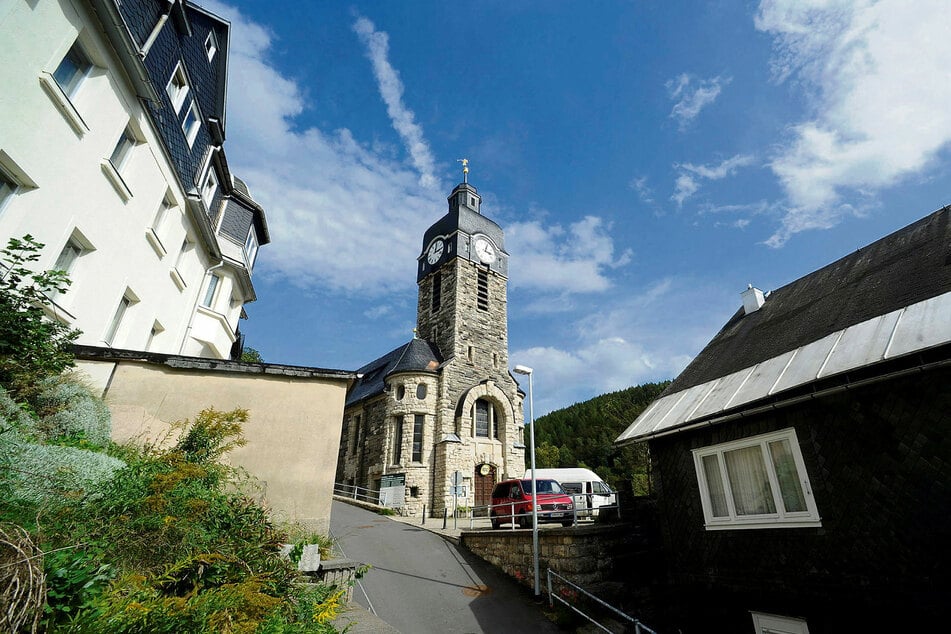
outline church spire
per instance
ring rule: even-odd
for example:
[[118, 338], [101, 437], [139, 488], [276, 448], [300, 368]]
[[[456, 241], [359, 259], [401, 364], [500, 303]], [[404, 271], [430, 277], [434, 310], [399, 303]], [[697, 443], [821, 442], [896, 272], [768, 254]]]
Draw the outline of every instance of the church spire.
[[468, 184], [468, 171], [469, 173], [468, 162], [469, 162], [467, 158], [463, 158], [461, 159], [457, 159], [457, 163], [458, 162], [462, 163], [463, 169], [463, 176], [464, 178], [463, 183]]

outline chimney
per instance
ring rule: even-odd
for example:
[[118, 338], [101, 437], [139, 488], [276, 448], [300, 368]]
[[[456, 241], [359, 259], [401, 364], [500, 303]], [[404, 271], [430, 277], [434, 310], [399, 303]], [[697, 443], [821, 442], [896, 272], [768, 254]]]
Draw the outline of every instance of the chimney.
[[750, 284], [747, 289], [741, 293], [744, 309], [744, 313], [748, 315], [760, 309], [763, 305], [765, 301], [764, 293]]

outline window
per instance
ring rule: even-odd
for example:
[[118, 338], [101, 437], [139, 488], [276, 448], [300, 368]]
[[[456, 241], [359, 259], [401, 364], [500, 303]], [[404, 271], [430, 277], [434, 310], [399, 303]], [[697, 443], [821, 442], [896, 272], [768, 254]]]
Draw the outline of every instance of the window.
[[216, 296], [216, 292], [220, 283], [221, 279], [219, 275], [212, 273], [209, 278], [209, 282], [206, 290], [202, 304], [206, 307], [211, 308], [213, 307]]
[[148, 351], [152, 350], [156, 338], [165, 330], [161, 323], [155, 320], [151, 329], [146, 343], [145, 350]]
[[487, 270], [479, 269], [477, 276], [477, 308], [483, 311], [487, 311], [489, 307], [489, 300], [488, 277]]
[[122, 298], [115, 312], [111, 322], [104, 337], [105, 343], [111, 347], [114, 342], [124, 317], [128, 309], [132, 305], [133, 301], [126, 293]]
[[83, 80], [93, 66], [77, 40], [71, 47], [54, 72], [53, 77], [66, 96], [72, 98]]
[[212, 61], [218, 49], [218, 43], [217, 38], [214, 32], [215, 31], [211, 31], [207, 37], [204, 44], [208, 60]]
[[801, 619], [755, 612], [750, 611], [753, 621], [755, 634], [809, 634], [808, 626], [806, 621]]
[[405, 396], [405, 386], [401, 384], [397, 388], [396, 395], [396, 399], [397, 401], [401, 401]]
[[425, 383], [421, 383], [417, 385], [416, 396], [418, 400], [425, 400], [427, 393], [427, 387]]
[[165, 228], [171, 209], [176, 205], [170, 191], [166, 191], [157, 209], [149, 230], [146, 233], [146, 237], [150, 244], [156, 252], [159, 258], [163, 258], [167, 252], [163, 238], [165, 238]]
[[412, 451], [412, 462], [422, 462], [422, 445], [424, 421], [425, 419], [424, 415], [416, 414], [414, 417], [413, 438]]
[[432, 293], [431, 312], [435, 313], [441, 308], [441, 289], [442, 283], [441, 276], [441, 272], [437, 272], [433, 275], [432, 282]]
[[476, 437], [484, 437], [488, 439], [490, 427], [489, 410], [490, 410], [488, 402], [480, 399], [475, 402], [475, 433]]
[[4, 169], [0, 168], [0, 209], [2, 209], [5, 203], [16, 195], [19, 189], [19, 185]]
[[54, 270], [66, 272], [67, 274], [71, 272], [77, 259], [83, 254], [84, 250], [82, 246], [71, 237], [61, 251], [53, 267]]
[[393, 419], [393, 440], [391, 464], [397, 465], [401, 463], [402, 443], [402, 417], [397, 417]]
[[790, 429], [695, 450], [693, 454], [707, 529], [730, 528], [803, 527], [821, 525], [794, 429]]
[[200, 125], [200, 114], [196, 102], [190, 98], [188, 109], [184, 118], [181, 123], [183, 132], [185, 134], [189, 147], [192, 146], [197, 135]]
[[253, 224], [249, 230], [244, 249], [247, 267], [249, 269], [253, 268], [257, 251], [259, 247], [255, 231]]
[[189, 91], [189, 86], [183, 68], [180, 63], [176, 67], [166, 87], [166, 92], [172, 104], [174, 110], [176, 114], [180, 113], [184, 104]]
[[213, 168], [210, 167], [202, 186], [201, 195], [207, 209], [211, 209], [213, 201], [218, 185], [218, 181]]
[[195, 244], [187, 235], [183, 240], [173, 268], [171, 272], [173, 280], [180, 290], [184, 290], [188, 286], [187, 279], [190, 274], [191, 262], [191, 253], [195, 248]]
[[110, 162], [116, 171], [120, 171], [128, 160], [132, 150], [136, 143], [136, 139], [128, 127], [123, 130], [109, 159]]

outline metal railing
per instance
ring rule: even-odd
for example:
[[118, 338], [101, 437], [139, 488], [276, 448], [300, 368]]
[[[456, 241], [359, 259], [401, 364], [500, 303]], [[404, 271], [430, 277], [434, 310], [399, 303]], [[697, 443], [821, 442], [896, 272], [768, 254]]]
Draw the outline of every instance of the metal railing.
[[343, 497], [347, 497], [355, 500], [380, 505], [379, 491], [353, 485], [349, 485], [340, 483], [334, 483], [334, 494]]
[[658, 634], [656, 631], [643, 624], [637, 619], [630, 616], [587, 591], [583, 588], [554, 572], [549, 568], [547, 572], [547, 587], [550, 606], [554, 607], [554, 601], [558, 601], [593, 624], [600, 629], [610, 634], [614, 634], [611, 630], [588, 614], [569, 602], [566, 598], [553, 590], [553, 577], [561, 581], [563, 586], [572, 589], [565, 594], [581, 594], [589, 598], [599, 605], [620, 617], [625, 621], [634, 626], [635, 634]]

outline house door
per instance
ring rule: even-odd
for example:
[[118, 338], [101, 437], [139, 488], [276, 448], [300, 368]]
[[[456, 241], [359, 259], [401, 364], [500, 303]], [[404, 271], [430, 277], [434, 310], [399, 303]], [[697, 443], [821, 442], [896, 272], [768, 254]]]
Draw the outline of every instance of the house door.
[[[483, 507], [491, 504], [491, 496], [496, 480], [496, 471], [495, 467], [489, 464], [476, 465], [473, 482], [474, 496], [474, 505], [477, 507]], [[481, 510], [479, 514], [484, 515], [485, 511]]]

